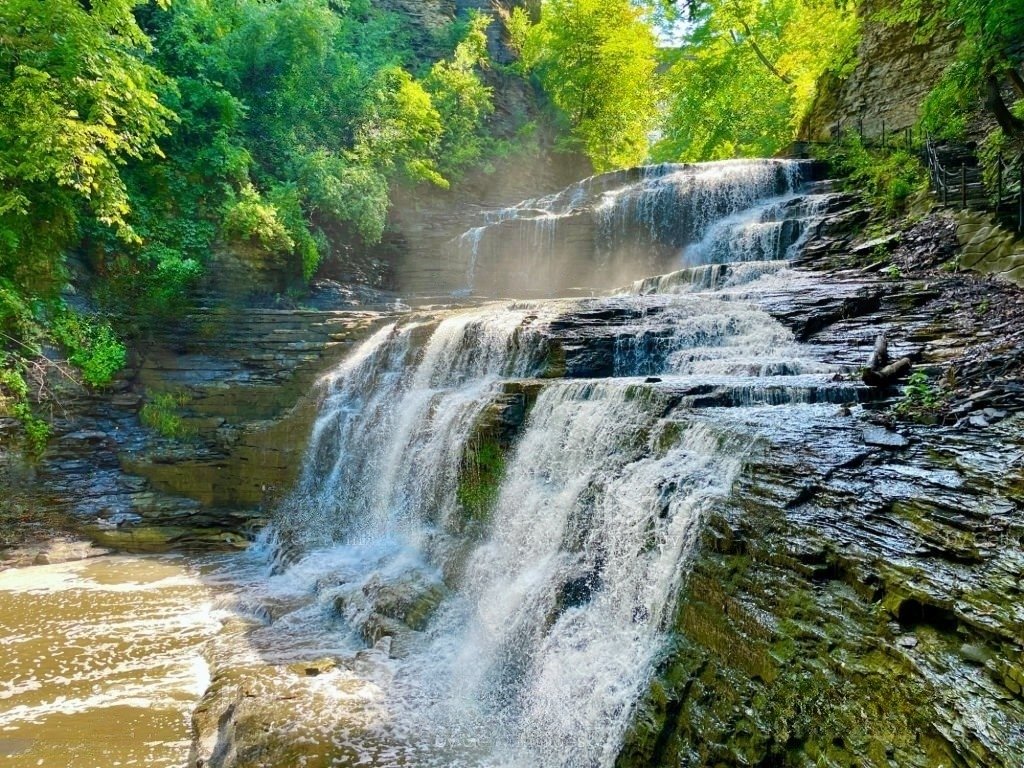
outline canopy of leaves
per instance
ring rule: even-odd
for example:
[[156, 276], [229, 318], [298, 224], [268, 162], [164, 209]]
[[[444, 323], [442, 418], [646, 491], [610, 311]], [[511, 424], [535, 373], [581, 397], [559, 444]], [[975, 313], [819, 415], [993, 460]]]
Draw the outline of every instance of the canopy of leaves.
[[6, 0], [0, 6], [0, 277], [31, 293], [52, 292], [60, 287], [60, 255], [73, 237], [81, 209], [128, 241], [137, 238], [128, 223], [129, 199], [120, 168], [126, 161], [160, 154], [156, 139], [167, 134], [174, 114], [159, 102], [156, 91], [167, 84], [166, 78], [141, 58], [150, 44], [131, 12], [143, 0], [96, 0], [89, 12], [76, 0]]
[[[926, 131], [944, 138], [962, 138], [967, 131], [970, 117], [979, 103], [997, 98], [1002, 79], [1008, 75], [1016, 75], [1017, 82], [1021, 83], [1015, 54], [1024, 36], [1024, 8], [1019, 0], [940, 0], [925, 4], [920, 0], [903, 0], [898, 6], [903, 14], [895, 20], [903, 20], [929, 27], [939, 23], [958, 25], [963, 29], [963, 38], [955, 59], [926, 100], [923, 109], [922, 124]], [[1004, 113], [1001, 127], [1008, 133], [1024, 134], [1024, 123]]]
[[670, 65], [665, 78], [667, 111], [662, 136], [652, 152], [657, 160], [704, 160], [773, 154], [794, 139], [799, 125], [814, 100], [819, 80], [827, 73], [842, 76], [851, 69], [859, 36], [859, 23], [854, 0], [711, 0], [691, 4], [693, 29], [680, 46], [669, 54]]
[[427, 182], [443, 186], [496, 148], [487, 123], [493, 109], [491, 89], [485, 85], [487, 17], [470, 16], [432, 39], [407, 16], [389, 12], [366, 0], [156, 0], [5, 0], [0, 3], [0, 333], [0, 401], [24, 405], [23, 361], [47, 338], [65, 347], [90, 384], [102, 384], [125, 357], [109, 326], [97, 320], [70, 320], [56, 298], [65, 283], [64, 257], [73, 251], [93, 269], [95, 298], [128, 333], [180, 310], [218, 248], [263, 249], [286, 262], [297, 281], [311, 279], [330, 244], [327, 232], [372, 243], [382, 238], [392, 184]]
[[645, 20], [641, 9], [627, 0], [548, 0], [542, 4], [539, 21], [532, 24], [526, 11], [520, 8], [513, 12], [509, 24], [513, 40], [521, 54], [521, 65], [525, 70], [535, 72], [549, 98], [569, 122], [571, 141], [585, 151], [598, 171], [638, 164], [647, 157], [649, 132], [655, 127], [657, 111], [656, 67], [657, 63], [654, 31]]

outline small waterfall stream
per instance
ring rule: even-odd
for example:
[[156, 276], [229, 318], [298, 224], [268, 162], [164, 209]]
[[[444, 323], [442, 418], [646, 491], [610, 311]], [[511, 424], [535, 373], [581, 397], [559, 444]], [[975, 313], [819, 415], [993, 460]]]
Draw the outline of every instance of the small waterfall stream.
[[492, 213], [459, 240], [468, 279], [532, 295], [560, 292], [585, 261], [607, 292], [603, 297], [499, 301], [467, 310], [417, 314], [382, 327], [318, 384], [319, 410], [298, 486], [281, 508], [269, 538], [278, 573], [269, 580], [288, 595], [282, 616], [260, 630], [268, 647], [306, 638], [308, 656], [326, 647], [373, 648], [374, 716], [339, 740], [350, 764], [377, 766], [518, 766], [534, 768], [609, 768], [667, 640], [679, 589], [706, 510], [729, 491], [756, 436], [733, 430], [715, 418], [713, 409], [856, 400], [856, 389], [833, 381], [834, 372], [797, 343], [791, 332], [747, 301], [763, 278], [782, 272], [814, 225], [823, 201], [800, 193], [804, 167], [792, 161], [754, 161], [654, 168], [590, 179], [556, 195]]

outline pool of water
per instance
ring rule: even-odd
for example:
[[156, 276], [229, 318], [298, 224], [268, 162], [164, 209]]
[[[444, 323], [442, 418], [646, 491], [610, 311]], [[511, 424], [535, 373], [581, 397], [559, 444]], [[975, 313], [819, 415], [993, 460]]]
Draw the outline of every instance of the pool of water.
[[0, 572], [0, 763], [8, 767], [55, 766], [62, 768], [110, 768], [114, 766], [185, 766], [190, 744], [190, 713], [210, 681], [204, 646], [224, 628], [217, 609], [217, 588], [205, 583], [197, 563], [183, 557], [146, 557], [104, 556], [70, 563], [17, 568]]

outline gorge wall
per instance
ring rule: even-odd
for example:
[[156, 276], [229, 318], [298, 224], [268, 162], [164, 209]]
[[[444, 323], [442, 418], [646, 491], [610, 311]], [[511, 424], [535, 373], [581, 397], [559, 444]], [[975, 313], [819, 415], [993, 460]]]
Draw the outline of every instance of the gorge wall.
[[883, 121], [888, 133], [917, 125], [923, 99], [935, 85], [954, 56], [961, 37], [960, 29], [938, 22], [931, 30], [911, 23], [888, 24], [877, 18], [882, 9], [891, 9], [892, 4], [883, 0], [867, 0], [859, 6], [862, 22], [862, 38], [856, 53], [857, 63], [846, 79], [830, 77], [820, 84], [817, 98], [801, 129], [800, 137], [814, 141], [826, 141], [841, 124], [845, 130], [856, 131], [862, 121], [865, 135], [876, 137], [881, 134]]

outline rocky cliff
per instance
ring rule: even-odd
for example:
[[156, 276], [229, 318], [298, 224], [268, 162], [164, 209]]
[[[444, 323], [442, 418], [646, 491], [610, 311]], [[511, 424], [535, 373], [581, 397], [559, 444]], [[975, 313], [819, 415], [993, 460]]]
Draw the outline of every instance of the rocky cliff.
[[379, 312], [332, 310], [197, 309], [159, 339], [149, 342], [109, 390], [93, 392], [58, 377], [50, 383], [61, 409], [53, 414], [53, 438], [40, 461], [28, 464], [13, 450], [0, 450], [0, 473], [11, 492], [23, 496], [26, 508], [49, 512], [60, 526], [82, 533], [100, 545], [139, 551], [163, 551], [171, 548], [244, 547], [281, 495], [290, 488], [302, 458], [314, 406], [313, 382], [323, 370], [346, 353], [383, 315]]
[[939, 23], [927, 27], [921, 24], [903, 23], [892, 24], [881, 20], [878, 14], [892, 5], [884, 0], [867, 0], [859, 6], [862, 23], [862, 38], [857, 51], [857, 64], [845, 80], [832, 77], [819, 84], [819, 94], [801, 129], [801, 137], [814, 141], [826, 141], [838, 127], [855, 132], [862, 124], [865, 135], [876, 137], [882, 133], [883, 122], [889, 134], [917, 125], [923, 100], [952, 61], [961, 38], [959, 28]]
[[[618, 766], [857, 765], [884, 766], [1021, 766], [1024, 753], [1024, 620], [1020, 599], [1024, 573], [1024, 467], [1021, 462], [1024, 427], [1019, 411], [1024, 393], [1018, 340], [1024, 298], [1017, 289], [987, 279], [944, 275], [938, 267], [956, 254], [953, 221], [939, 218], [885, 244], [903, 279], [878, 279], [861, 269], [848, 237], [810, 244], [801, 269], [826, 273], [821, 292], [782, 292], [764, 306], [837, 362], [866, 359], [876, 333], [883, 332], [922, 368], [948, 377], [946, 428], [894, 421], [884, 399], [867, 408], [794, 411], [792, 428], [777, 431], [748, 418], [724, 422], [749, 433], [753, 442], [741, 480], [730, 498], [712, 512], [675, 620], [675, 638], [619, 760]], [[840, 231], [849, 225], [850, 212], [832, 220]], [[988, 317], [990, 301], [1004, 308]]]

